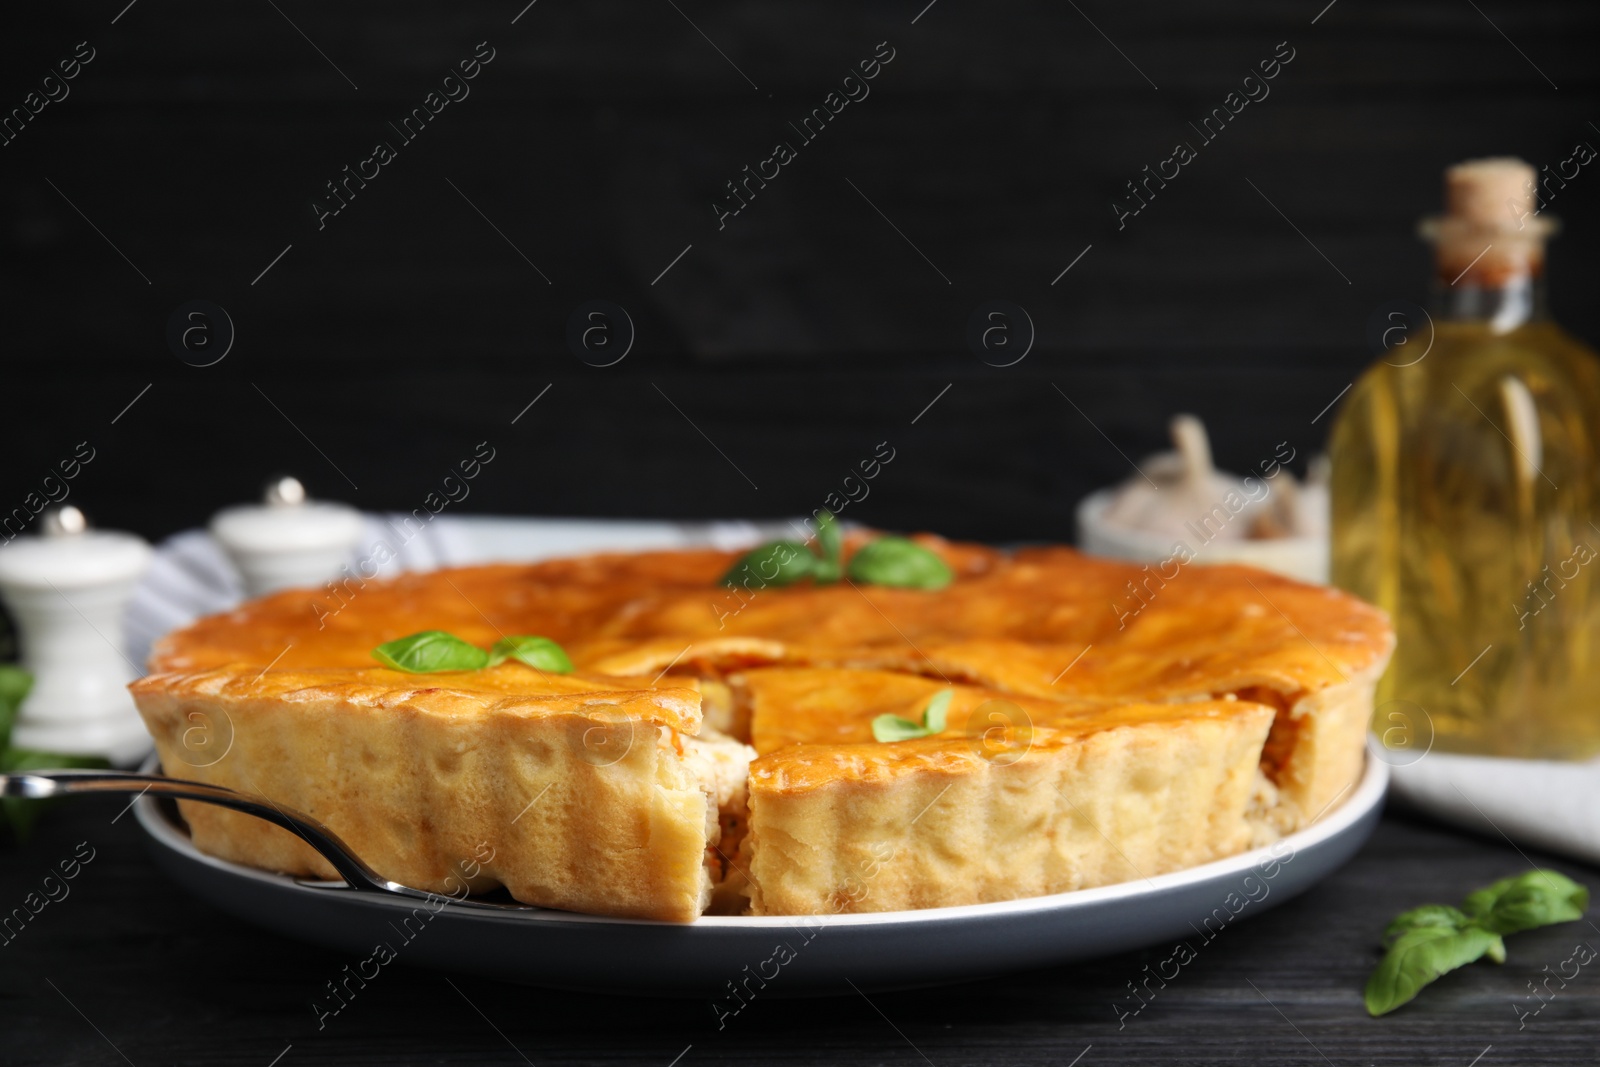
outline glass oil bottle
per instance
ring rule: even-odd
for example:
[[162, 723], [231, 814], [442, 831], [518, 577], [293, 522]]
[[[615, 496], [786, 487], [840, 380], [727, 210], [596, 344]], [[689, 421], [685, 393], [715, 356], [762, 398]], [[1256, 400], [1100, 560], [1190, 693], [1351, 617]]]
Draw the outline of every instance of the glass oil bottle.
[[1600, 750], [1600, 357], [1551, 322], [1544, 303], [1544, 244], [1556, 227], [1536, 209], [1535, 171], [1517, 159], [1489, 159], [1460, 164], [1446, 171], [1446, 213], [1421, 227], [1435, 247], [1437, 272], [1429, 321], [1365, 372], [1346, 398], [1330, 436], [1333, 583], [1386, 609], [1399, 638], [1392, 665], [1380, 684], [1374, 728], [1381, 737], [1403, 725], [1409, 746], [1503, 756], [1576, 759]]

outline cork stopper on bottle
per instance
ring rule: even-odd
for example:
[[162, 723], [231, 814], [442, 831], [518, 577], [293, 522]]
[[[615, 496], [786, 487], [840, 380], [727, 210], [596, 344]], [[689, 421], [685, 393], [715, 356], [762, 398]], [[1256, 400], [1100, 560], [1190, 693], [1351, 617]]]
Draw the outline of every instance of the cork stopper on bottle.
[[1445, 172], [1445, 198], [1447, 218], [1468, 221], [1473, 227], [1487, 230], [1518, 229], [1518, 223], [1534, 209], [1533, 192], [1536, 173], [1532, 165], [1513, 157], [1495, 157], [1467, 161], [1448, 167]]
[[1551, 221], [1538, 215], [1536, 196], [1537, 173], [1532, 165], [1513, 157], [1496, 157], [1464, 161], [1445, 170], [1445, 215], [1424, 224], [1424, 234], [1436, 240], [1438, 272], [1445, 282], [1498, 288], [1513, 279], [1541, 272], [1544, 239], [1551, 231]]

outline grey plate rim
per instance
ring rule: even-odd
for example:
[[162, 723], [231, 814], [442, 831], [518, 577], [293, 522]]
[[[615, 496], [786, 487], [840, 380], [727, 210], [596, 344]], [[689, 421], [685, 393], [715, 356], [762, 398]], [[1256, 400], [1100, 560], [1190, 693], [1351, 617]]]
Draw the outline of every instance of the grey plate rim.
[[[1334, 840], [1368, 818], [1384, 800], [1390, 781], [1389, 765], [1373, 751], [1370, 741], [1363, 775], [1342, 803], [1310, 826], [1266, 846], [1179, 871], [1094, 888], [1006, 901], [913, 910], [828, 915], [828, 928], [875, 927], [913, 927], [1050, 914], [1117, 901], [1135, 901], [1242, 875], [1255, 868], [1282, 858], [1286, 846], [1293, 853]], [[538, 925], [589, 925], [735, 930], [788, 929], [802, 916], [703, 916], [689, 923], [592, 915], [549, 909], [526, 911], [487, 912], [473, 909], [451, 909], [453, 919]], [[256, 869], [204, 854], [161, 810], [156, 798], [144, 793], [133, 804], [136, 819], [151, 842], [187, 860], [231, 876], [282, 890], [324, 898], [341, 890], [305, 885], [290, 876]], [[360, 903], [411, 910], [416, 901], [362, 894]]]

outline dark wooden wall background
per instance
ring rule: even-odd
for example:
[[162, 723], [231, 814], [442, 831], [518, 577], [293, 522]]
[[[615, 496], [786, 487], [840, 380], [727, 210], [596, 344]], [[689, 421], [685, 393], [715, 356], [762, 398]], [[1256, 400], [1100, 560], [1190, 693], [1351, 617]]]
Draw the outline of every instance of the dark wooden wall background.
[[[97, 56], [0, 154], [4, 351], [0, 511], [10, 511], [83, 439], [97, 450], [73, 494], [98, 521], [157, 537], [199, 522], [284, 469], [319, 493], [370, 508], [412, 509], [482, 439], [500, 454], [458, 511], [625, 516], [779, 516], [812, 509], [884, 439], [899, 453], [848, 518], [990, 538], [1071, 537], [1071, 505], [1161, 443], [1168, 414], [1189, 409], [1208, 418], [1224, 463], [1245, 470], [1289, 440], [1303, 456], [1321, 446], [1331, 416], [1311, 422], [1369, 359], [1367, 319], [1385, 300], [1425, 297], [1430, 266], [1413, 224], [1437, 206], [1439, 168], [1459, 158], [1511, 152], [1554, 166], [1582, 139], [1600, 145], [1595, 49], [1600, 13], [1590, 2], [1179, 2], [774, 4], [677, 0], [457, 4], [78, 0], [8, 13], [0, 43], [0, 106], [9, 111], [84, 39]], [[1555, 308], [1574, 333], [1599, 338], [1600, 165], [1562, 189], [1550, 208], [1567, 226], [1550, 259]], [[870, 88], [720, 233], [710, 205], [723, 183], [756, 162], [883, 40], [897, 52]], [[1296, 58], [1144, 212], [1118, 231], [1111, 200], [1285, 40]], [[483, 40], [495, 60], [321, 232], [310, 203]], [[591, 298], [622, 304], [638, 328], [627, 359], [606, 369], [580, 363], [564, 341], [568, 314]], [[166, 347], [168, 315], [193, 298], [225, 306], [238, 330], [234, 349], [215, 367], [189, 367]], [[1026, 307], [1038, 341], [1019, 365], [988, 367], [965, 344], [968, 315], [990, 298]]]

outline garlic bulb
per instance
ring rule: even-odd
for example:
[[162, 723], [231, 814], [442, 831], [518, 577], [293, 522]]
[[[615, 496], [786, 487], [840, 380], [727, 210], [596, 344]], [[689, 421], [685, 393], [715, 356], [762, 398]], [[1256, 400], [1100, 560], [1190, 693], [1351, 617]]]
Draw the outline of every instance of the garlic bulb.
[[1147, 533], [1193, 540], [1198, 534], [1204, 542], [1287, 537], [1299, 534], [1297, 499], [1299, 495], [1292, 475], [1279, 468], [1269, 485], [1260, 479], [1245, 479], [1216, 469], [1204, 423], [1196, 416], [1181, 413], [1172, 419], [1169, 430], [1176, 450], [1150, 456], [1141, 466], [1141, 473], [1119, 486], [1101, 519], [1107, 524]]

